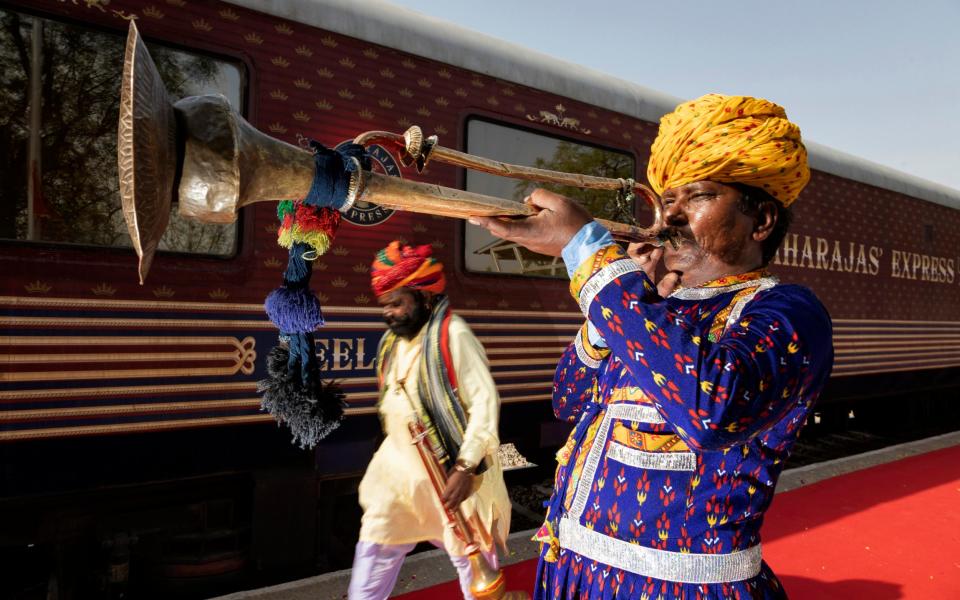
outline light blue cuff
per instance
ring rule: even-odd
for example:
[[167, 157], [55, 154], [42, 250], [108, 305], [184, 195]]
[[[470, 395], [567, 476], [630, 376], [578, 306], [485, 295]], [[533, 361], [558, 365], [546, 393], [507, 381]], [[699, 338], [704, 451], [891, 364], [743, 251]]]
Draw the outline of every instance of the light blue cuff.
[[608, 230], [594, 220], [583, 226], [565, 246], [561, 252], [568, 274], [571, 278], [581, 264], [601, 249], [614, 244], [614, 240]]
[[595, 348], [606, 348], [607, 346], [606, 342], [601, 336], [595, 326], [591, 322], [587, 322], [587, 335], [589, 343]]
[[[601, 249], [614, 244], [614, 240], [608, 230], [595, 221], [591, 221], [581, 228], [562, 250], [562, 255], [568, 274], [571, 278], [579, 266]], [[590, 344], [596, 348], [603, 348], [608, 347], [594, 325], [588, 322], [587, 338]]]

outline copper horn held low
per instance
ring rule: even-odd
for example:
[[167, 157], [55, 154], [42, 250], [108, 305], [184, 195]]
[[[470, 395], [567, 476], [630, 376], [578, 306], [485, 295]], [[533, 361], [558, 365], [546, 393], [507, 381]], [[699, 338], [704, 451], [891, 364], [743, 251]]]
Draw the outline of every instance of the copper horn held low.
[[[171, 205], [176, 203], [180, 214], [206, 222], [233, 223], [240, 208], [256, 202], [304, 198], [314, 178], [314, 161], [309, 151], [265, 135], [247, 122], [219, 95], [188, 97], [175, 102], [170, 98], [134, 22], [130, 23], [126, 46], [118, 130], [118, 164], [121, 201], [132, 244], [139, 257], [139, 277], [143, 284], [168, 222]], [[356, 199], [388, 208], [460, 218], [475, 216], [523, 217], [536, 211], [523, 203], [426, 183], [408, 181], [372, 172], [362, 172], [350, 183]], [[384, 132], [368, 132], [357, 137], [358, 144], [382, 143], [394, 147], [405, 161], [421, 165], [433, 160], [508, 177], [597, 189], [622, 190], [628, 181], [522, 167], [471, 155], [438, 146], [434, 137], [423, 142], [417, 127], [402, 135]], [[646, 201], [653, 211], [652, 225], [646, 228], [598, 219], [617, 239], [661, 244], [670, 239], [661, 228], [661, 201], [645, 186], [632, 184], [632, 191]]]
[[[471, 571], [471, 591], [477, 600], [528, 600], [529, 596], [525, 592], [506, 591], [506, 579], [502, 571], [492, 567], [480, 550], [474, 526], [468, 521], [459, 507], [451, 510], [444, 507], [443, 512], [448, 524], [453, 530], [455, 535], [465, 544]], [[408, 422], [408, 428], [412, 441], [427, 472], [428, 478], [438, 498], [441, 499], [448, 479], [447, 474], [433, 449], [426, 430], [421, 421], [419, 419]]]

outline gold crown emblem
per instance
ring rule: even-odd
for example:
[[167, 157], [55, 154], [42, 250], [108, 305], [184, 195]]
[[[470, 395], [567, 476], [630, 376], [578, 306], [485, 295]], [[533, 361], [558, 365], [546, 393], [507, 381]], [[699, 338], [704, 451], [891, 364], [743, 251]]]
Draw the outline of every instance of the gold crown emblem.
[[444, 79], [451, 79], [452, 75], [450, 71], [445, 68], [443, 68], [438, 71], [438, 76]]
[[349, 249], [343, 246], [337, 246], [333, 247], [332, 252], [333, 254], [339, 256], [345, 256], [349, 254]]
[[363, 109], [357, 113], [360, 118], [364, 120], [373, 120], [376, 116], [368, 109]]
[[526, 109], [524, 105], [520, 103], [518, 103], [514, 105], [514, 110], [520, 113], [526, 113]]
[[334, 73], [330, 70], [326, 68], [320, 68], [316, 70], [317, 75], [325, 79], [329, 79], [334, 77]]
[[465, 301], [465, 305], [469, 307], [474, 307], [478, 306], [478, 302], [475, 298], [470, 298]]
[[363, 87], [368, 89], [372, 89], [376, 87], [376, 85], [374, 81], [368, 78], [364, 78], [359, 80], [359, 84]]
[[418, 115], [425, 117], [429, 117], [431, 114], [430, 110], [424, 106], [420, 106], [416, 111]]
[[440, 135], [445, 135], [449, 132], [446, 128], [441, 125], [438, 125], [434, 128], [433, 133], [439, 136]]
[[511, 88], [503, 88], [501, 91], [502, 95], [509, 97], [513, 97], [515, 94], [514, 90]]
[[94, 295], [99, 296], [113, 296], [116, 292], [116, 288], [115, 288], [104, 282], [103, 282], [90, 290]]
[[262, 45], [264, 41], [262, 37], [256, 33], [252, 32], [245, 35], [243, 39], [249, 43], [256, 45]]
[[418, 233], [423, 233], [427, 231], [427, 228], [421, 223], [417, 223], [413, 225], [413, 230]]
[[227, 8], [222, 10], [218, 13], [223, 19], [231, 21], [236, 21], [240, 19], [240, 15], [231, 9]]
[[440, 96], [435, 99], [435, 103], [439, 106], [443, 107], [447, 107], [449, 105], [449, 101], [444, 97]]
[[325, 99], [321, 99], [314, 103], [317, 109], [328, 111], [333, 108], [333, 105]]
[[464, 98], [468, 96], [468, 91], [461, 87], [459, 87], [453, 92], [459, 97]]
[[277, 56], [271, 59], [271, 63], [279, 67], [283, 68], [287, 68], [291, 63], [282, 56]]
[[295, 87], [308, 90], [312, 88], [312, 84], [307, 80], [301, 77], [297, 79], [292, 83]]
[[624, 132], [623, 131], [622, 136], [625, 140], [630, 140], [632, 139], [632, 135], [628, 132]]
[[370, 303], [371, 299], [368, 295], [362, 293], [354, 297], [354, 303], [361, 305], [365, 305]]
[[156, 19], [163, 19], [166, 15], [156, 7], [152, 5], [144, 9], [142, 13], [144, 16]]
[[339, 288], [343, 288], [347, 286], [348, 282], [344, 279], [340, 277], [334, 279], [329, 283], [334, 287]]
[[[263, 261], [263, 266], [270, 268], [278, 268], [282, 266], [282, 261], [275, 257], [271, 257]], [[272, 227], [271, 230], [272, 233]]]
[[152, 292], [156, 298], [169, 298], [175, 296], [175, 291], [165, 285], [157, 288], [155, 288]]
[[326, 304], [330, 301], [330, 297], [327, 295], [323, 293], [318, 293], [317, 296], [318, 298], [322, 304]]
[[193, 28], [202, 31], [210, 32], [213, 28], [210, 23], [203, 19], [198, 19], [191, 22], [193, 27]]
[[275, 25], [275, 31], [283, 35], [291, 35], [294, 33], [293, 29], [284, 23], [279, 24]]
[[497, 304], [498, 307], [504, 309], [508, 308], [510, 306], [509, 302], [505, 299], [501, 299]]
[[413, 98], [414, 94], [413, 93], [410, 89], [406, 88], [403, 88], [398, 91], [399, 95], [400, 95], [406, 98]]
[[363, 51], [363, 55], [371, 59], [375, 60], [379, 58], [379, 54], [374, 48], [368, 48]]
[[486, 102], [492, 106], [499, 106], [499, 102], [498, 100], [495, 96], [491, 96], [487, 98]]
[[379, 72], [381, 76], [388, 79], [392, 79], [395, 78], [395, 74], [392, 70], [388, 68], [384, 68]]
[[425, 78], [421, 78], [419, 79], [418, 80], [418, 85], [421, 87], [428, 89], [432, 87], [432, 83], [427, 79]]
[[344, 57], [337, 62], [342, 66], [351, 69], [355, 67], [357, 64], [348, 57]]
[[406, 117], [401, 117], [401, 118], [397, 120], [397, 125], [402, 128], [409, 128], [412, 124], [412, 122]]
[[326, 36], [321, 39], [321, 44], [326, 47], [333, 48], [337, 47], [338, 44], [336, 40], [330, 36]]
[[614, 116], [611, 120], [611, 123], [615, 125], [619, 125], [621, 124], [621, 120], [619, 118], [615, 117]]
[[312, 57], [313, 52], [310, 48], [305, 45], [301, 45], [295, 48], [295, 52], [299, 55], [307, 57]]
[[531, 309], [538, 309], [542, 308], [542, 307], [541, 303], [537, 302], [531, 302], [529, 305]]
[[305, 123], [310, 121], [310, 116], [303, 111], [298, 111], [291, 116], [296, 120]]
[[417, 66], [415, 62], [408, 58], [406, 59], [405, 59], [401, 62], [402, 66], [408, 69], [416, 69]]
[[358, 263], [353, 266], [352, 269], [354, 272], [360, 274], [367, 273], [370, 271], [370, 267], [366, 264], [362, 263]]
[[338, 91], [338, 96], [348, 100], [352, 100], [355, 96], [349, 89], [343, 88]]
[[225, 300], [229, 298], [230, 294], [225, 289], [224, 291], [221, 287], [209, 292], [208, 296], [212, 299], [217, 300]]
[[430, 245], [435, 249], [441, 249], [445, 248], [445, 244], [442, 240], [438, 239], [432, 241]]
[[25, 290], [29, 293], [45, 293], [49, 292], [53, 287], [43, 282], [38, 279], [34, 282], [24, 285]]
[[316, 271], [323, 271], [327, 270], [328, 266], [327, 263], [323, 262], [314, 262], [313, 265], [313, 269]]
[[278, 122], [274, 122], [267, 127], [271, 132], [278, 133], [282, 134], [287, 132], [287, 128]]
[[394, 107], [394, 103], [390, 100], [386, 98], [385, 98], [378, 101], [378, 105], [383, 108], [387, 109], [391, 109]]
[[282, 101], [288, 100], [288, 95], [279, 89], [274, 89], [270, 94], [271, 98]]
[[479, 78], [475, 78], [471, 80], [471, 85], [478, 88], [482, 88], [486, 85]]

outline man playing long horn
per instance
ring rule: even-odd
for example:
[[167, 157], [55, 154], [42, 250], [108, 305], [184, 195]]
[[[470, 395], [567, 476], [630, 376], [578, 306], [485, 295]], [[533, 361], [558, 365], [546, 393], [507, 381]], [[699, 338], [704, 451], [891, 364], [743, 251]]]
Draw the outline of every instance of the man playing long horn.
[[[379, 412], [386, 437], [373, 457], [359, 488], [359, 500], [364, 512], [354, 560], [349, 594], [350, 600], [387, 599], [394, 585], [404, 558], [420, 541], [429, 541], [447, 551], [457, 570], [464, 596], [470, 599], [471, 574], [465, 544], [448, 525], [444, 511], [460, 508], [481, 539], [477, 540], [495, 566], [495, 546], [503, 546], [509, 531], [510, 505], [497, 456], [499, 398], [488, 368], [485, 351], [464, 320], [449, 310], [442, 264], [431, 257], [431, 246], [408, 247], [395, 241], [377, 254], [372, 271], [372, 288], [379, 300], [388, 329], [378, 348], [377, 370], [380, 389]], [[407, 430], [411, 417], [422, 420], [443, 467], [448, 468], [449, 478], [440, 500]]]
[[[537, 539], [543, 542], [535, 598], [784, 598], [786, 593], [760, 556], [760, 528], [783, 464], [829, 375], [833, 359], [830, 316], [809, 289], [780, 283], [765, 270], [787, 230], [790, 207], [811, 176], [799, 131], [780, 106], [761, 99], [713, 94], [682, 104], [662, 119], [648, 169], [648, 179], [664, 201], [664, 225], [678, 231], [683, 240], [678, 249], [633, 245], [626, 252], [573, 201], [537, 189], [528, 200], [542, 210], [535, 216], [510, 222], [487, 218], [472, 219], [494, 234], [545, 254], [563, 257], [570, 273], [570, 289], [588, 320], [557, 366], [553, 403], [557, 417], [577, 423], [560, 453], [554, 493]], [[662, 259], [668, 273], [655, 284], [655, 269]]]

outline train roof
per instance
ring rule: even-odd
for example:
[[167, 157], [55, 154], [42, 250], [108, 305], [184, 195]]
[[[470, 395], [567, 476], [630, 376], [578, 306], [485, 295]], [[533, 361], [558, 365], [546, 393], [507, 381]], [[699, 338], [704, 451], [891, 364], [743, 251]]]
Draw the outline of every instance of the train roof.
[[[501, 79], [553, 93], [654, 123], [684, 100], [572, 63], [432, 17], [379, 0], [225, 0], [233, 4], [363, 40]], [[812, 168], [856, 181], [905, 194], [956, 209], [960, 209], [960, 191], [806, 140]]]

